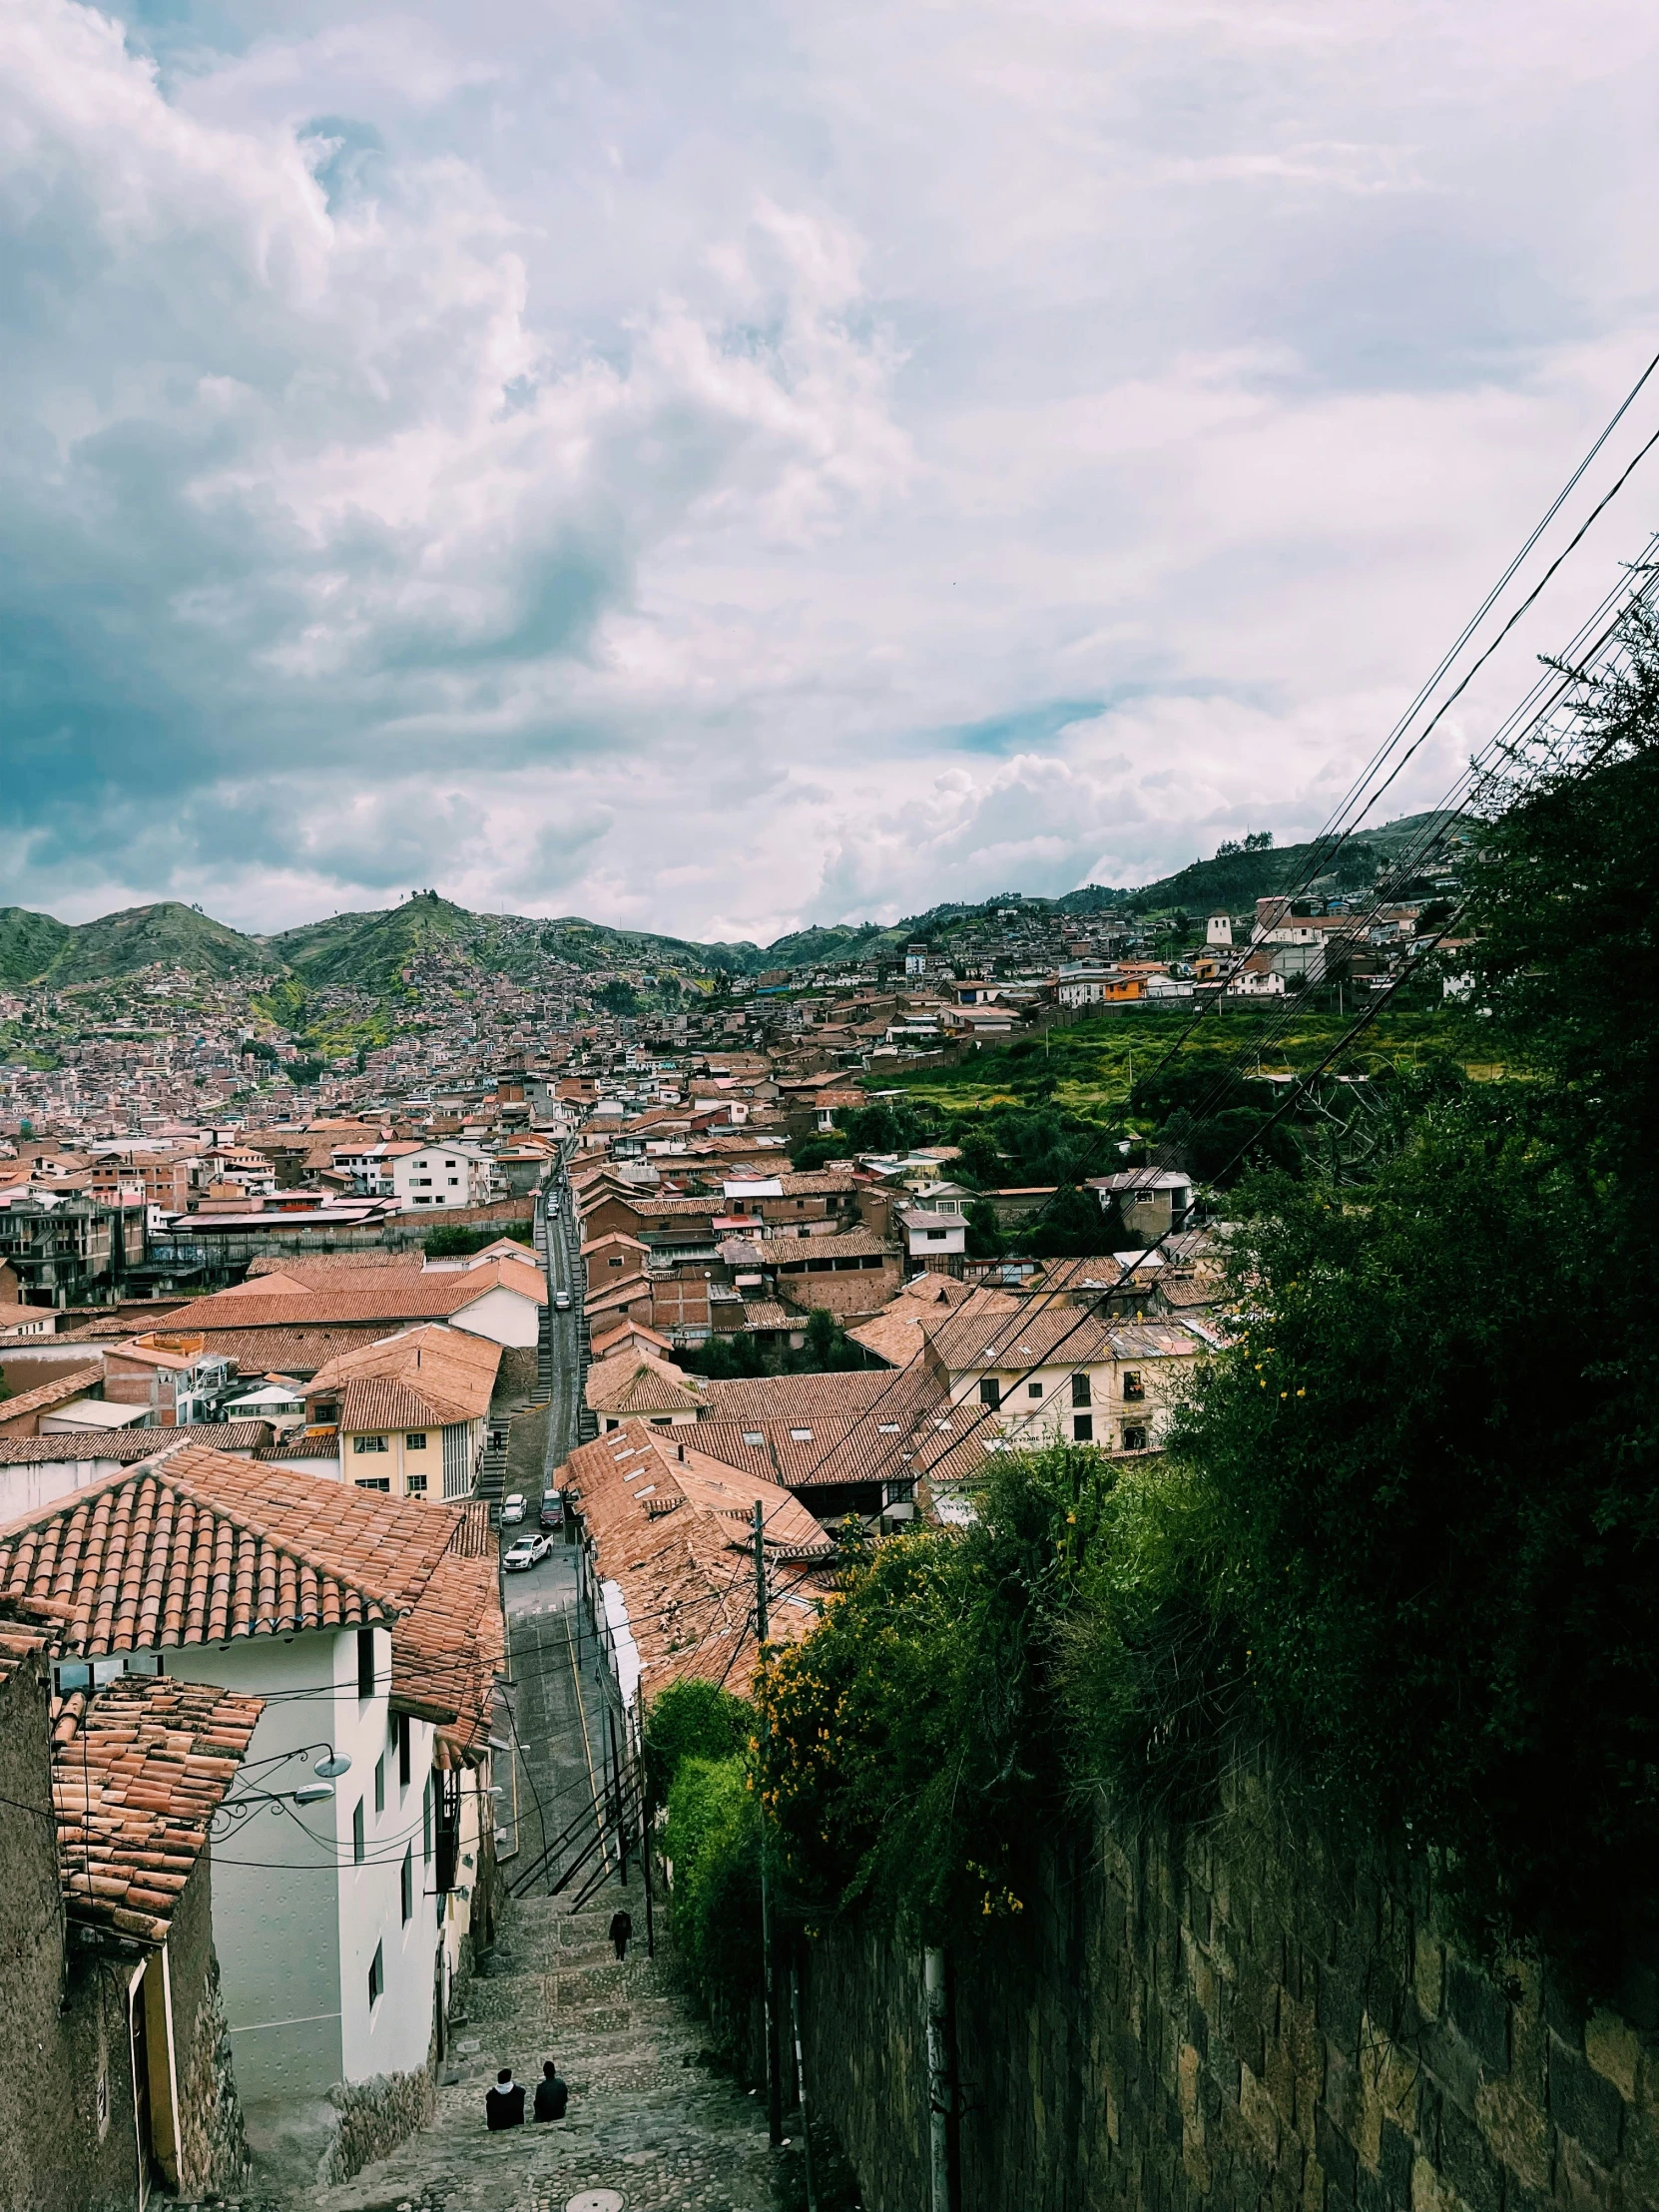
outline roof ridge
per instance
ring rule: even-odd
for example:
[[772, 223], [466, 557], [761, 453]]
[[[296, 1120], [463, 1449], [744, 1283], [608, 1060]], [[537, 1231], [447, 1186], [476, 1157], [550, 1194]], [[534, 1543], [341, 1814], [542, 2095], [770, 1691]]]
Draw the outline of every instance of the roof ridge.
[[[258, 1539], [313, 1573], [328, 1578], [389, 1613], [408, 1610], [400, 1592], [388, 1594], [372, 1589], [351, 1570], [345, 1571], [320, 1559], [244, 1513], [231, 1510], [206, 1488], [198, 1489], [175, 1473], [173, 1464], [182, 1452], [209, 1452], [213, 1447], [186, 1441], [164, 1449], [151, 1458], [122, 1467], [23, 1516], [0, 1525], [0, 1545], [75, 1512], [81, 1506], [150, 1477], [173, 1488], [199, 1508], [204, 1508], [236, 1530]], [[253, 1467], [261, 1462], [240, 1460], [236, 1463]], [[231, 1455], [214, 1453], [215, 1458], [227, 1458]]]

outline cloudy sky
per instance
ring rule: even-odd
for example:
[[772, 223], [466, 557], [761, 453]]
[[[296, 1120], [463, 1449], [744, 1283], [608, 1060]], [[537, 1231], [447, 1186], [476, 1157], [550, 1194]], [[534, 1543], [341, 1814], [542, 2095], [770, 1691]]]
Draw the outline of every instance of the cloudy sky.
[[[920, 908], [937, 899], [1147, 880], [1253, 827], [1287, 839], [1317, 827], [1659, 342], [1657, 16], [1649, 2], [1286, 5], [1263, 0], [155, 0], [119, 18], [63, 0], [0, 0], [0, 898], [80, 918], [140, 899], [181, 895], [244, 927], [274, 927], [433, 885], [466, 902], [729, 937]], [[1659, 455], [1516, 639], [1522, 657], [1558, 641], [1659, 517]], [[1383, 812], [1432, 803], [1527, 668], [1510, 659], [1424, 751]], [[1659, 428], [1659, 377], [1630, 432]]]

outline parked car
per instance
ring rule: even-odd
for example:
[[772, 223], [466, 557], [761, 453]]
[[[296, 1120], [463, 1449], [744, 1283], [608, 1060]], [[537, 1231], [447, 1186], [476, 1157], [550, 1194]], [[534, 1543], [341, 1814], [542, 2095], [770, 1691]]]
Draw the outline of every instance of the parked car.
[[525, 1571], [534, 1567], [552, 1548], [547, 1538], [538, 1535], [527, 1534], [515, 1541], [503, 1556], [503, 1568], [507, 1571]]
[[544, 1495], [540, 1505], [538, 1517], [542, 1530], [562, 1530], [564, 1523], [564, 1506], [561, 1494], [555, 1491]]
[[499, 1521], [502, 1526], [516, 1525], [526, 1519], [527, 1503], [525, 1496], [520, 1493], [512, 1493], [503, 1497], [500, 1508]]
[[554, 1302], [555, 1310], [559, 1312], [569, 1311], [571, 1307], [571, 1297], [568, 1291], [560, 1290], [555, 1293]]

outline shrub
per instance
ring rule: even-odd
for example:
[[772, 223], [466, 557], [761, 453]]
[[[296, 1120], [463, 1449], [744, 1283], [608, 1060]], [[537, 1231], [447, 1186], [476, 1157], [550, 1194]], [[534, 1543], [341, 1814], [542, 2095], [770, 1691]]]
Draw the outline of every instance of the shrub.
[[661, 1846], [672, 1870], [670, 1923], [682, 1970], [708, 2013], [718, 2048], [742, 2065], [753, 2043], [753, 2013], [762, 1993], [762, 1948], [760, 1911], [760, 1815], [744, 1755], [715, 1760], [690, 1755], [681, 1761], [668, 1791], [668, 1819]]
[[745, 1700], [706, 1680], [687, 1679], [670, 1684], [650, 1702], [646, 1719], [644, 1749], [647, 1795], [653, 1807], [664, 1805], [682, 1762], [691, 1757], [717, 1762], [743, 1753], [755, 1730], [755, 1709]]

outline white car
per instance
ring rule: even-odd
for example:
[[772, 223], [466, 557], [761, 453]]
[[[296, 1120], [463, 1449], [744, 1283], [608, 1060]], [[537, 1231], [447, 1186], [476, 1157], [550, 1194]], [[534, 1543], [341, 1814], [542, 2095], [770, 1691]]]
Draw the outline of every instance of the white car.
[[571, 1297], [568, 1291], [560, 1290], [555, 1293], [554, 1302], [555, 1311], [562, 1312], [569, 1311], [571, 1307]]
[[526, 1519], [527, 1503], [525, 1496], [519, 1492], [506, 1495], [502, 1500], [499, 1515], [500, 1526], [516, 1525]]
[[531, 1569], [550, 1553], [552, 1546], [545, 1536], [528, 1533], [515, 1541], [503, 1556], [503, 1568], [508, 1571], [523, 1571]]

